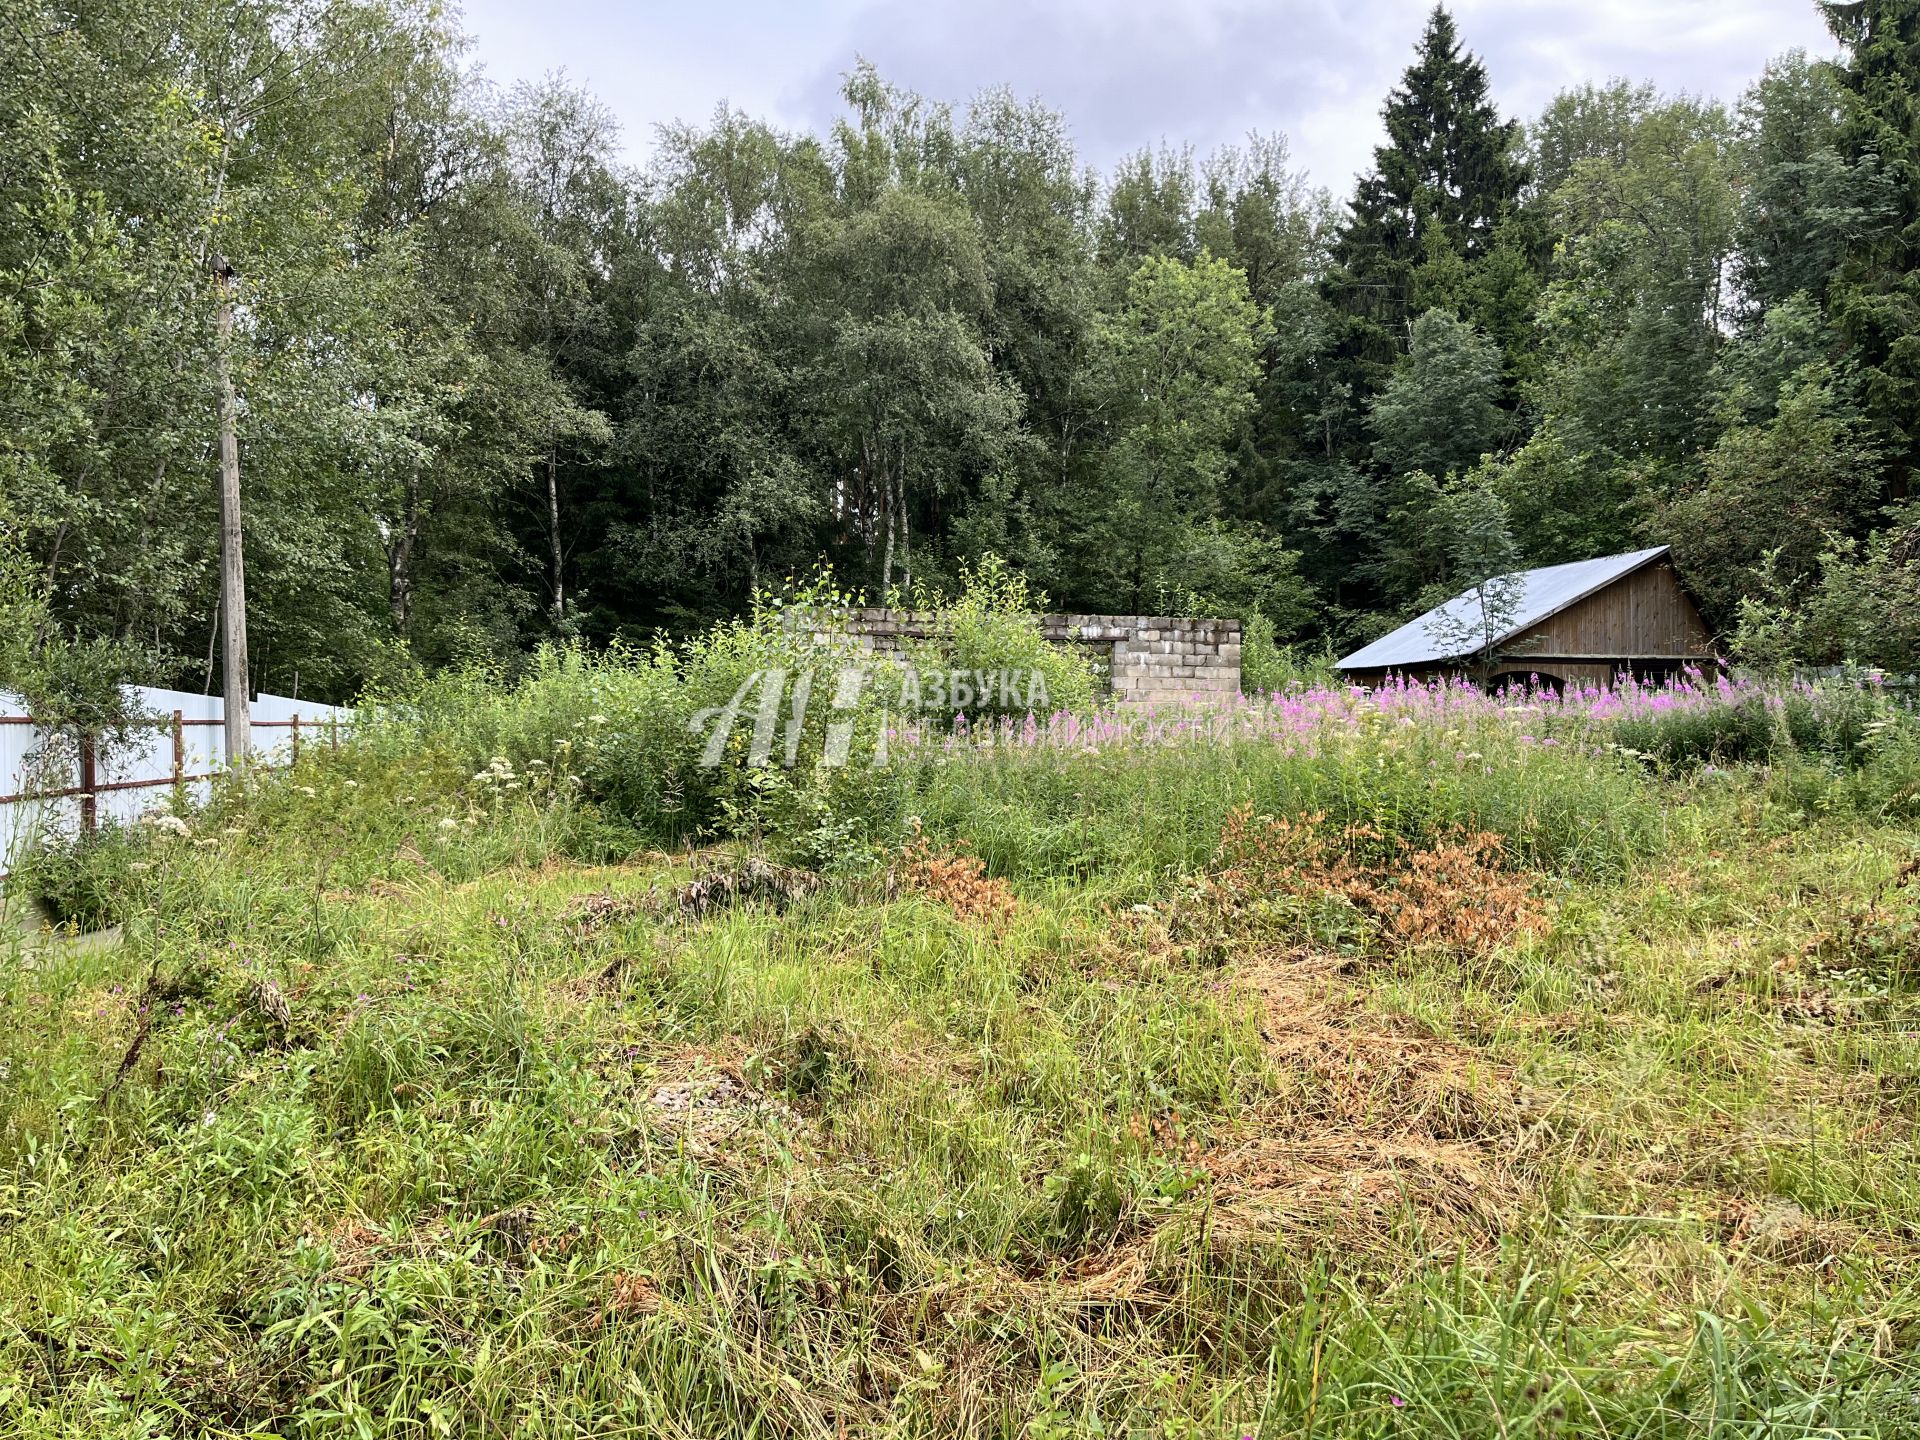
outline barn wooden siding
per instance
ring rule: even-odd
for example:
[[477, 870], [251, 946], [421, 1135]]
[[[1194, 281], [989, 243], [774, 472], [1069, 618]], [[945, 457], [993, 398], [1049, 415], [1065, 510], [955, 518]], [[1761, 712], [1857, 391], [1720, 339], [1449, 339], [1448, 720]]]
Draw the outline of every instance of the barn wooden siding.
[[1664, 560], [1645, 566], [1538, 623], [1499, 647], [1498, 670], [1541, 669], [1569, 679], [1609, 681], [1621, 668], [1657, 670], [1715, 661], [1712, 639], [1692, 599], [1682, 587], [1672, 565]]
[[1393, 672], [1420, 682], [1465, 673], [1476, 679], [1522, 679], [1536, 672], [1546, 679], [1563, 682], [1609, 684], [1624, 670], [1659, 679], [1688, 664], [1708, 668], [1718, 664], [1708, 629], [1670, 562], [1662, 559], [1641, 567], [1530, 627], [1500, 645], [1491, 669], [1441, 662], [1407, 666], [1395, 671], [1349, 671], [1349, 678], [1359, 684], [1380, 684]]

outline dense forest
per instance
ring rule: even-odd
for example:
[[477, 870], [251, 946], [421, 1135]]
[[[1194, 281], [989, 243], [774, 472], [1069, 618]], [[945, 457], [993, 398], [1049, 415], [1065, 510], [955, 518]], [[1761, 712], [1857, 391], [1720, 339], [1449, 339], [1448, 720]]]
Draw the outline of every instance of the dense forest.
[[1840, 61], [1781, 56], [1731, 105], [1598, 76], [1528, 119], [1500, 115], [1484, 68], [1443, 8], [1432, 11], [1384, 108], [1387, 139], [1350, 197], [1335, 197], [1290, 166], [1284, 138], [1258, 135], [1207, 156], [1145, 149], [1103, 176], [1079, 163], [1063, 115], [991, 89], [957, 110], [855, 69], [831, 134], [787, 134], [734, 111], [665, 130], [637, 171], [603, 105], [560, 79], [501, 91], [476, 74], [445, 11], [413, 0], [0, 0], [0, 524], [6, 573], [37, 598], [34, 644], [80, 644], [143, 681], [217, 684], [217, 430], [230, 384], [242, 467], [254, 687], [335, 699], [415, 667], [517, 655], [546, 638], [639, 642], [696, 628], [820, 562], [868, 593], [939, 592], [986, 553], [1001, 555], [1063, 608], [1225, 613], [1312, 648], [1364, 641], [1426, 602], [1501, 569], [1666, 542], [1734, 652], [1753, 662], [1920, 664], [1920, 94], [1920, 2], [1826, 3]]

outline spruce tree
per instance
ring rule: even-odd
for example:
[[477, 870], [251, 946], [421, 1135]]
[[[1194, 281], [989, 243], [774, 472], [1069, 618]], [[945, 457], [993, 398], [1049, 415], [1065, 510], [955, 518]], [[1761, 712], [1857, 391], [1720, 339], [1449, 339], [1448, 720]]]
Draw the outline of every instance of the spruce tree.
[[1468, 264], [1491, 252], [1500, 221], [1513, 207], [1525, 177], [1517, 156], [1518, 124], [1502, 120], [1490, 99], [1487, 72], [1478, 58], [1462, 48], [1454, 22], [1443, 6], [1434, 7], [1414, 60], [1382, 110], [1389, 141], [1376, 149], [1374, 169], [1361, 178], [1334, 249], [1335, 270], [1329, 281], [1330, 296], [1349, 319], [1344, 344], [1360, 389], [1370, 392], [1405, 346], [1414, 303], [1416, 272], [1443, 249]]
[[1910, 492], [1914, 470], [1920, 463], [1920, 4], [1913, 0], [1851, 0], [1822, 6], [1831, 29], [1848, 51], [1839, 69], [1846, 104], [1836, 147], [1857, 172], [1874, 177], [1875, 213], [1848, 246], [1828, 292], [1831, 313], [1851, 344], [1860, 367], [1866, 406], [1887, 448], [1890, 485], [1896, 495]]

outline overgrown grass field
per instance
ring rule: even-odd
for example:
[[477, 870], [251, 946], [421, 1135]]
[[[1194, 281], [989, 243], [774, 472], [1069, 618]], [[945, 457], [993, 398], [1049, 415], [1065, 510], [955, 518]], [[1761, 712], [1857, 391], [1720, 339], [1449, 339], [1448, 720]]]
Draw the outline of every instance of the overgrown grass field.
[[22, 946], [7, 960], [0, 1030], [0, 1408], [6, 1433], [33, 1436], [1886, 1436], [1920, 1434], [1920, 1110], [1920, 765], [1909, 721], [1873, 700], [1731, 696], [1632, 711], [1456, 697], [1280, 697], [1220, 730], [1130, 739], [1111, 718], [1052, 746], [1030, 732], [896, 745], [889, 766], [734, 775], [698, 798], [618, 699], [666, 680], [560, 660], [508, 691], [454, 682], [369, 718], [355, 744], [220, 792], [208, 806], [42, 863], [40, 886], [107, 935]]

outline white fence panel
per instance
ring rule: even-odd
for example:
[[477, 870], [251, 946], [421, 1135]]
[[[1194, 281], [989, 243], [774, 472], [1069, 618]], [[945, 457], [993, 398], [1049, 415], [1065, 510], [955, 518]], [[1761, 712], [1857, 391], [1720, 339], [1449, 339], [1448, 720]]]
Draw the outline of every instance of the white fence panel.
[[[133, 699], [152, 721], [128, 747], [94, 767], [92, 799], [97, 823], [126, 822], [168, 801], [176, 776], [195, 801], [207, 798], [212, 776], [224, 769], [224, 706], [220, 697], [146, 687], [131, 687]], [[69, 834], [80, 826], [86, 797], [75, 793], [45, 799], [39, 792], [82, 790], [86, 785], [79, 755], [67, 754], [64, 765], [51, 770], [33, 760], [44, 738], [18, 697], [0, 691], [0, 876], [10, 869], [24, 848], [50, 827]], [[329, 744], [351, 724], [350, 709], [262, 693], [250, 707], [253, 750], [258, 763], [278, 765], [289, 763], [294, 745]]]

